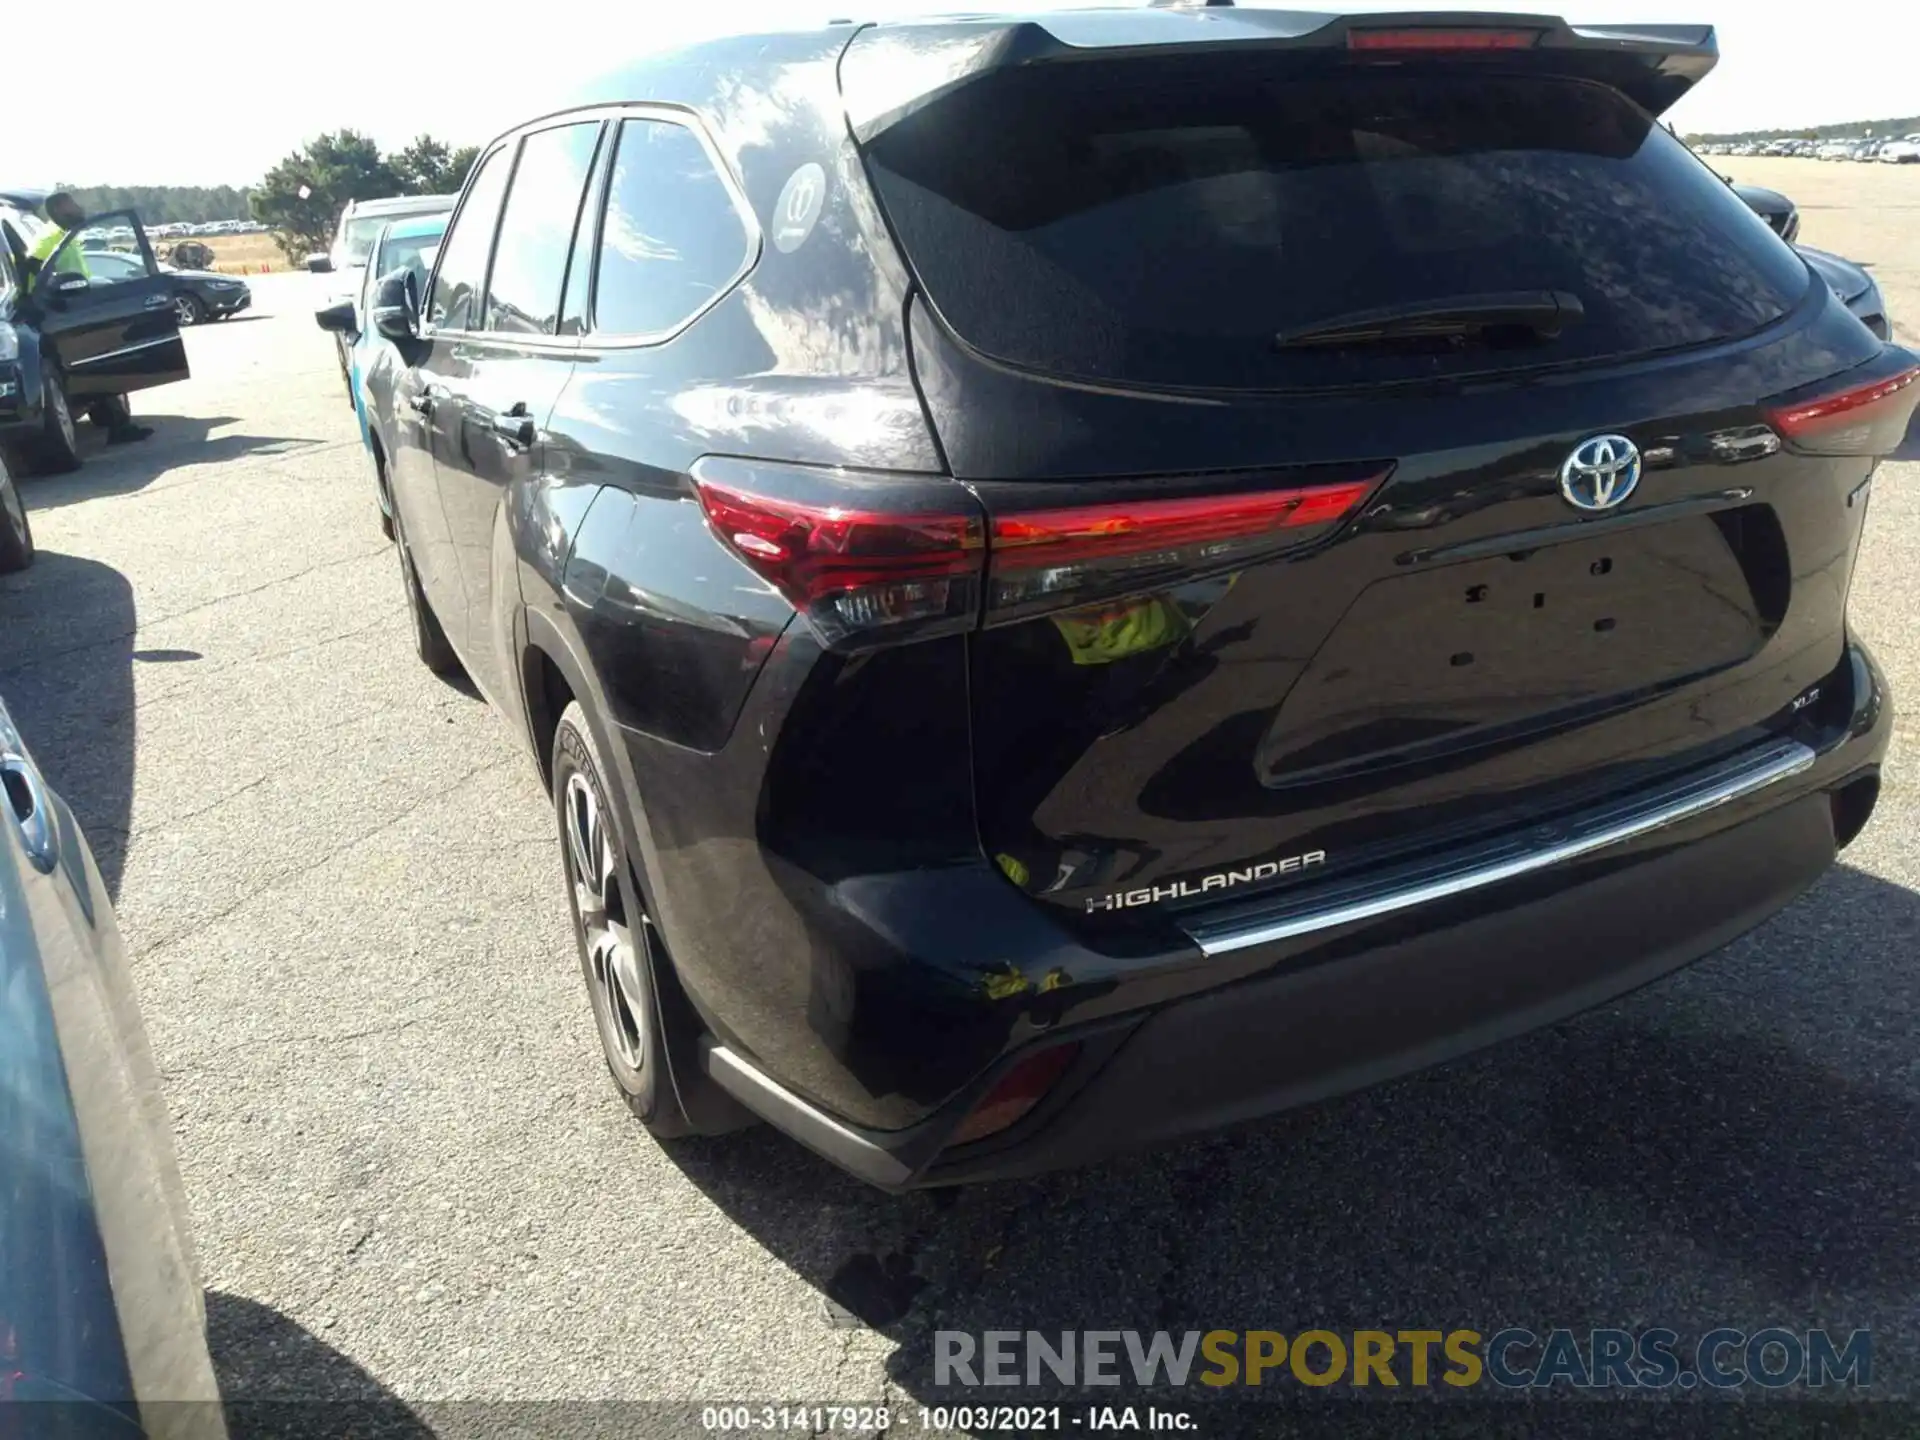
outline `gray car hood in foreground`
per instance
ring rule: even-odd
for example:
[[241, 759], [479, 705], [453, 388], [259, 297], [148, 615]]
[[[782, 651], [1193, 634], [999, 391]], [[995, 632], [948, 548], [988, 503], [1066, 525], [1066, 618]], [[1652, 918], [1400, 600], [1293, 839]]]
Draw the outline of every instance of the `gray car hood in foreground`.
[[[9, 773], [0, 803], [0, 1370], [16, 1400], [92, 1401], [125, 1414], [136, 1407], [143, 1429], [152, 1437], [220, 1437], [225, 1433], [205, 1337], [204, 1305], [167, 1113], [105, 886], [73, 815], [41, 780], [4, 709], [0, 706], [0, 763]], [[97, 1433], [75, 1416], [73, 1433]], [[19, 820], [24, 809], [45, 827]]]

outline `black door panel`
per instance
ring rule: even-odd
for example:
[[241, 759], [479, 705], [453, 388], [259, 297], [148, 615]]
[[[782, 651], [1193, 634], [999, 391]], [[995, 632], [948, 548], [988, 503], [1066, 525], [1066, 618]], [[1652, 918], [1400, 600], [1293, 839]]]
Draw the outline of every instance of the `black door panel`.
[[495, 697], [512, 694], [506, 658], [494, 652], [493, 540], [502, 503], [514, 485], [539, 475], [546, 421], [575, 364], [571, 350], [536, 350], [512, 342], [470, 337], [436, 344], [436, 354], [447, 352], [442, 379], [449, 397], [436, 406], [431, 426], [436, 484], [447, 528], [451, 563], [457, 570], [464, 599], [464, 619], [442, 615], [451, 633], [457, 622], [462, 656], [480, 689]]
[[[68, 235], [43, 265], [32, 283], [44, 347], [53, 354], [66, 378], [67, 392], [74, 398], [119, 394], [187, 379], [189, 367], [173, 306], [173, 283], [158, 271], [139, 217], [130, 211], [93, 217], [85, 228]], [[128, 277], [97, 275], [88, 278], [82, 268], [86, 249], [108, 247], [113, 229], [128, 228], [145, 273]]]
[[433, 416], [435, 478], [466, 603], [457, 644], [478, 687], [495, 698], [512, 694], [511, 659], [500, 652], [493, 550], [503, 501], [514, 486], [540, 474], [544, 427], [573, 368], [576, 340], [557, 337], [569, 257], [603, 129], [600, 120], [587, 120], [536, 130], [523, 140], [512, 172], [489, 264], [479, 324], [468, 323], [471, 333], [435, 342], [435, 361], [450, 398]]

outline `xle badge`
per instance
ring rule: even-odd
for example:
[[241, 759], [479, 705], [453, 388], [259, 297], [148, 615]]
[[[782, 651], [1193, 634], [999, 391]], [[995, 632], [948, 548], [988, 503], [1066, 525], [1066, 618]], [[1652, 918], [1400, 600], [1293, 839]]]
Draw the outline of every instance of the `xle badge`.
[[1295, 874], [1326, 863], [1326, 852], [1317, 850], [1281, 860], [1266, 862], [1248, 868], [1213, 873], [1194, 881], [1182, 881], [1092, 898], [1086, 901], [1087, 913], [1106, 912], [1147, 905], [1171, 899], [1192, 897], [1283, 875]]

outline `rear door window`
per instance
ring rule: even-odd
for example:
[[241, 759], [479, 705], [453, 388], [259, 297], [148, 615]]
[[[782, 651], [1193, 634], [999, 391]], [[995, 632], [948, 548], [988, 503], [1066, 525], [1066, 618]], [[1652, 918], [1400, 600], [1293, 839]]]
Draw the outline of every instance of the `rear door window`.
[[496, 225], [515, 148], [512, 144], [501, 146], [483, 159], [445, 239], [428, 306], [428, 320], [435, 328], [449, 330], [476, 330], [480, 328], [480, 303]]
[[[1125, 63], [1035, 67], [992, 74], [884, 131], [868, 144], [869, 171], [902, 245], [940, 315], [973, 346], [1015, 363], [1066, 374], [1172, 386], [1274, 388], [1419, 379], [1642, 354], [1743, 336], [1776, 321], [1805, 294], [1810, 280], [1800, 260], [1668, 132], [1618, 93], [1599, 85], [1535, 74], [1423, 69], [1287, 75], [1255, 57], [1217, 57], [1125, 72]], [[1492, 347], [1484, 336], [1287, 353], [1274, 336], [1360, 310], [1514, 291], [1567, 291], [1580, 298], [1586, 318], [1550, 341]]]
[[526, 137], [505, 205], [488, 286], [486, 330], [543, 335], [555, 334], [568, 253], [601, 126], [597, 120], [537, 131]]
[[594, 299], [594, 332], [631, 337], [663, 337], [693, 319], [741, 276], [751, 252], [752, 238], [728, 184], [722, 179], [700, 138], [689, 127], [666, 120], [631, 118], [621, 124], [600, 239]]

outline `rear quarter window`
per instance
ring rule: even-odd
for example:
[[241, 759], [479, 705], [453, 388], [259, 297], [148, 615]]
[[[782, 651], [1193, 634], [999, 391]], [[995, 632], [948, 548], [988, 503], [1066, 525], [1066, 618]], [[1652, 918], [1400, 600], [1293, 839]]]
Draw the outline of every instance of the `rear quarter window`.
[[698, 135], [688, 126], [662, 119], [630, 118], [621, 123], [602, 223], [593, 296], [593, 332], [609, 336], [664, 337], [690, 322], [736, 282], [752, 254], [753, 237], [729, 188]]
[[[1627, 356], [1703, 344], [1751, 333], [1782, 317], [1808, 290], [1805, 265], [1671, 135], [1620, 94], [1595, 84], [1519, 74], [1418, 71], [1275, 74], [1271, 61], [1156, 62], [1151, 73], [1098, 63], [996, 73], [919, 112], [868, 142], [869, 172], [901, 244], [937, 311], [966, 341], [996, 357], [1050, 372], [1178, 387], [1288, 388], [1444, 377]], [[1550, 342], [1496, 350], [1461, 340], [1284, 353], [1274, 335], [1357, 310], [1516, 290], [1564, 290], [1580, 296], [1586, 319]]]

